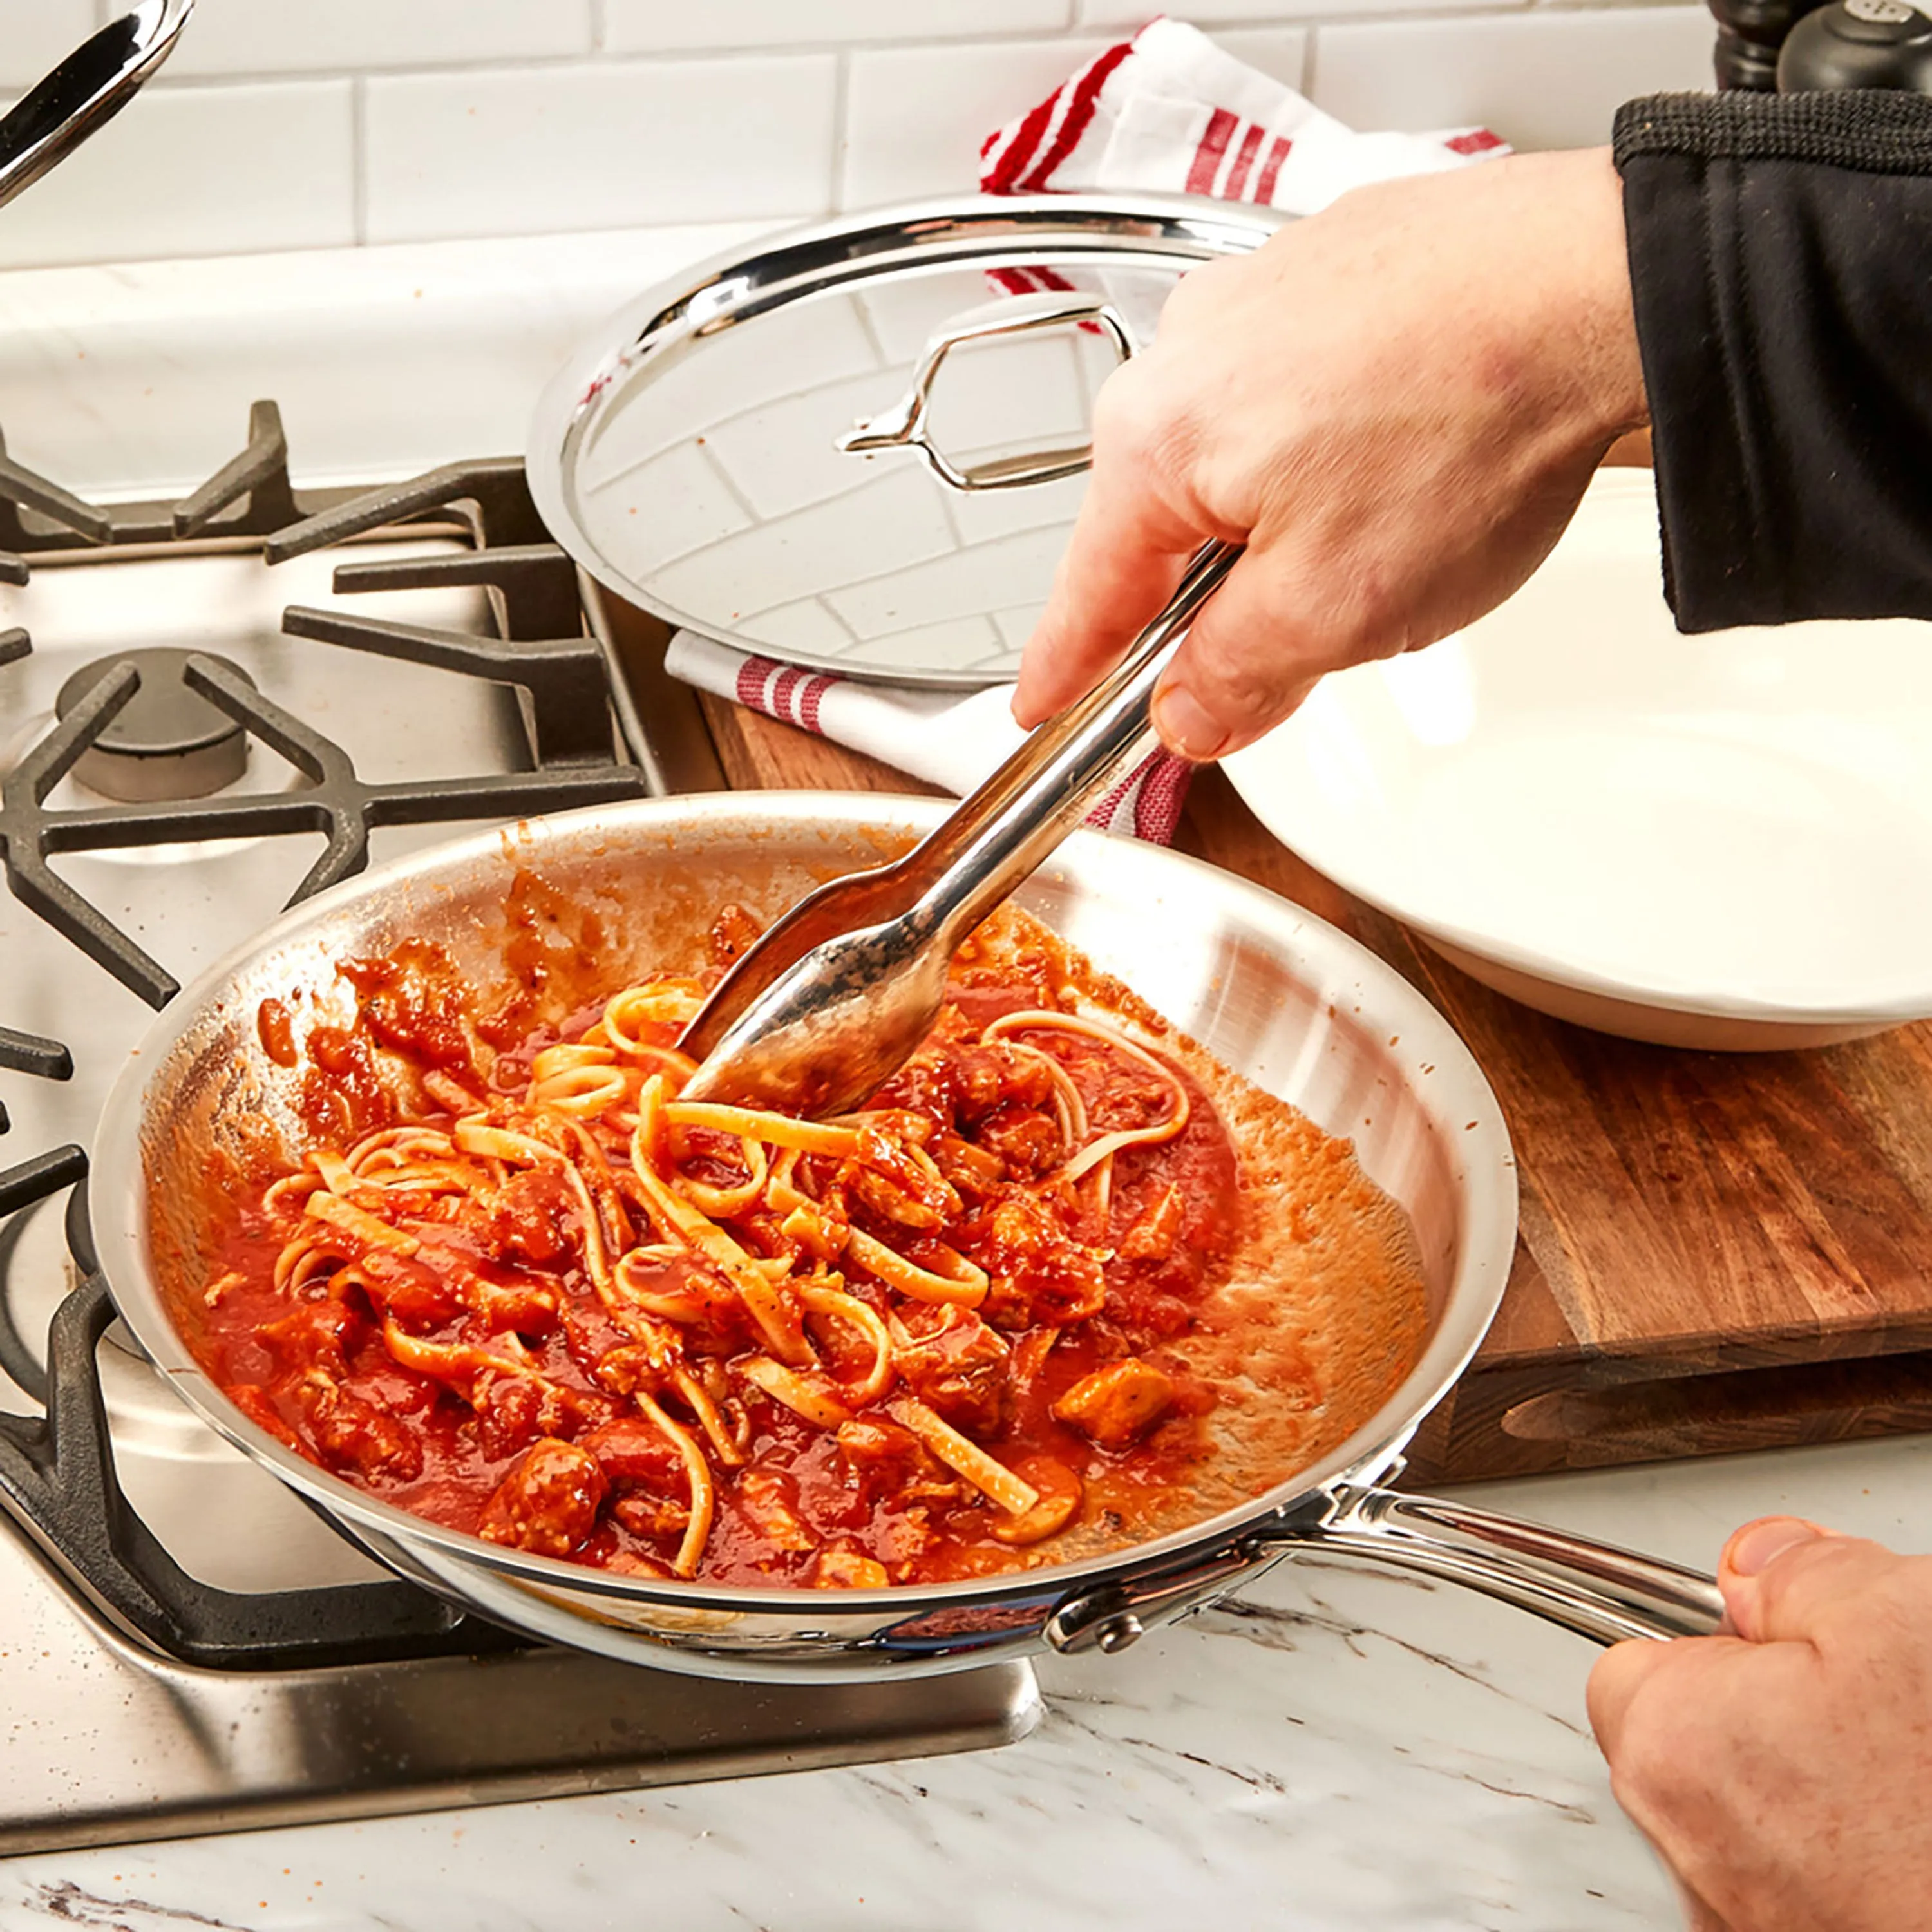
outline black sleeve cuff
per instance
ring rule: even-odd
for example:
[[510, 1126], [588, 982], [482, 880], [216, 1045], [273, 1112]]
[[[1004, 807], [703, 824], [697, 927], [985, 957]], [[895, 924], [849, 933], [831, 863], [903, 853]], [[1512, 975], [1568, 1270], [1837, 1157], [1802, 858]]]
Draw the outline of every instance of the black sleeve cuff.
[[1666, 589], [1681, 628], [1690, 632], [1822, 616], [1932, 616], [1932, 98], [1900, 93], [1661, 96], [1628, 104], [1616, 116], [1613, 153], [1622, 175], [1635, 316], [1652, 419]]
[[1932, 174], [1932, 99], [1912, 93], [1886, 90], [1853, 90], [1782, 95], [1741, 92], [1657, 95], [1627, 102], [1616, 113], [1612, 134], [1613, 159], [1620, 174], [1640, 157], [1676, 156], [1700, 160], [1800, 161], [1886, 174]]

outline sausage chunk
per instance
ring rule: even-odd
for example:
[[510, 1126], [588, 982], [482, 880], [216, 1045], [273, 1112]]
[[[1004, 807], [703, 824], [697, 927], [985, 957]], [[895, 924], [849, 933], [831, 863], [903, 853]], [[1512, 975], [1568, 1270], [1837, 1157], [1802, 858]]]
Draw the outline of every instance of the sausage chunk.
[[581, 1448], [553, 1438], [538, 1441], [512, 1468], [484, 1506], [478, 1532], [484, 1540], [552, 1557], [568, 1556], [590, 1536], [606, 1493], [606, 1480], [597, 1460]]
[[1003, 1418], [1007, 1400], [1010, 1348], [1004, 1338], [970, 1310], [949, 1306], [931, 1325], [894, 1347], [893, 1365], [922, 1400], [954, 1426], [980, 1438], [996, 1432]]
[[1101, 1448], [1124, 1449], [1153, 1424], [1168, 1408], [1174, 1397], [1174, 1384], [1165, 1372], [1136, 1357], [1128, 1357], [1097, 1370], [1074, 1384], [1052, 1406], [1054, 1417], [1081, 1430]]
[[298, 1386], [298, 1394], [316, 1444], [326, 1465], [337, 1470], [353, 1469], [367, 1478], [384, 1475], [411, 1480], [422, 1472], [422, 1451], [417, 1440], [400, 1422], [373, 1404], [342, 1388], [328, 1374], [319, 1369], [311, 1370]]

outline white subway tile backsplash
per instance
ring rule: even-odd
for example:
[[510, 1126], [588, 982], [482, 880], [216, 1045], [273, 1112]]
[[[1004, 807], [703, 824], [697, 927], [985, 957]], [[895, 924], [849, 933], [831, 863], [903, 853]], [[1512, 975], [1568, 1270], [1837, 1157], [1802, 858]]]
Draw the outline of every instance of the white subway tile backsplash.
[[1714, 24], [1702, 5], [1538, 9], [1514, 15], [1320, 26], [1316, 31], [1312, 78], [1312, 98], [1346, 123], [1360, 130], [1414, 130], [1480, 122], [1521, 148], [1554, 148], [1606, 142], [1615, 109], [1623, 100], [1645, 92], [1708, 87]]
[[376, 242], [824, 212], [831, 197], [836, 62], [831, 56], [590, 65], [368, 79], [365, 84], [367, 240]]
[[361, 70], [588, 55], [593, 46], [592, 0], [199, 0], [169, 64], [170, 75]]
[[[797, 216], [970, 188], [983, 137], [1154, 14], [1159, 0], [200, 0], [166, 73], [106, 133], [0, 217], [0, 265]], [[1647, 88], [1708, 85], [1713, 24], [1694, 0], [1202, 0], [1179, 9], [1226, 47], [1360, 128], [1418, 128], [1483, 121], [1525, 147], [1601, 140], [1618, 101]], [[29, 86], [128, 0], [15, 0], [0, 45], [0, 90]]]
[[716, 49], [977, 36], [1065, 28], [1069, 24], [1074, 0], [813, 0], [808, 7], [792, 0], [606, 0], [606, 49], [616, 52], [650, 53], [671, 49]]
[[4, 34], [0, 34], [0, 86], [28, 88], [92, 34], [98, 24], [94, 0], [33, 0], [31, 6], [16, 4], [8, 9]]
[[992, 130], [1035, 104], [1080, 65], [1111, 44], [1106, 38], [1052, 40], [855, 52], [850, 58], [839, 206], [862, 208], [932, 194], [968, 190], [975, 186], [980, 145]]
[[1136, 28], [1163, 11], [1212, 32], [1222, 23], [1315, 19], [1346, 21], [1353, 16], [1369, 14], [1378, 17], [1393, 14], [1528, 7], [1534, 0], [1204, 0], [1202, 6], [1165, 8], [1144, 0], [1075, 0], [1078, 26]]
[[132, 105], [20, 197], [0, 210], [0, 266], [39, 265], [343, 245], [355, 241], [351, 80], [328, 80], [208, 88], [150, 85]]
[[1304, 88], [1312, 33], [1305, 27], [1239, 27], [1216, 32], [1213, 38], [1226, 51], [1298, 91]]

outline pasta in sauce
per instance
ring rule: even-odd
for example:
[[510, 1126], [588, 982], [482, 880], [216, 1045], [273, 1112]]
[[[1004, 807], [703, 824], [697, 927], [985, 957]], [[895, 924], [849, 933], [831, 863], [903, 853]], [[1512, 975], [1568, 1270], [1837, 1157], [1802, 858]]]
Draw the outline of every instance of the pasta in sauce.
[[864, 1587], [946, 1580], [1080, 1557], [1162, 1534], [1272, 1486], [1349, 1432], [1390, 1394], [1420, 1346], [1423, 1298], [1406, 1219], [1361, 1174], [1348, 1147], [1225, 1070], [1022, 914], [999, 914], [960, 953], [941, 1019], [916, 1056], [857, 1114], [826, 1123], [680, 1099], [691, 1064], [673, 1044], [715, 975], [756, 929], [730, 908], [713, 928], [709, 972], [663, 974], [496, 1048], [478, 1029], [473, 994], [436, 948], [418, 944], [339, 968], [357, 994], [354, 1024], [298, 1028], [281, 1002], [265, 1002], [257, 1022], [265, 1051], [301, 1076], [308, 1145], [237, 1208], [198, 1324], [206, 1364], [240, 1409], [296, 1450], [388, 1502], [502, 1545], [634, 1574], [745, 1584]]

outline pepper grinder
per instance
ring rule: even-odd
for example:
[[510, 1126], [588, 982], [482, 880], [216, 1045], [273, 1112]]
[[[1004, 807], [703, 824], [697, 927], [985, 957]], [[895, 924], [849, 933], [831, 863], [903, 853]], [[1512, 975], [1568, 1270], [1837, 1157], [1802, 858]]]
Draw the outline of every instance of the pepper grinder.
[[1720, 88], [1770, 92], [1778, 88], [1780, 50], [1799, 21], [1827, 4], [1827, 0], [1706, 0], [1719, 25], [1714, 58], [1717, 83]]
[[1777, 85], [1780, 92], [1856, 88], [1880, 88], [1932, 93], [1932, 13], [1926, 4], [1906, 4], [1906, 0], [1834, 0], [1796, 24], [1785, 40], [1777, 62]]

